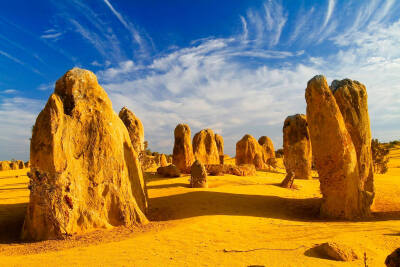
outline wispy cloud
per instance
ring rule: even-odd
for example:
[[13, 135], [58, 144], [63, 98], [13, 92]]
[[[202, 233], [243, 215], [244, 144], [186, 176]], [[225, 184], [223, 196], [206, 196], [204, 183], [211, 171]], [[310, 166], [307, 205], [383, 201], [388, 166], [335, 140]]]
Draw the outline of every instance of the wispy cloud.
[[[227, 153], [234, 154], [235, 143], [247, 132], [255, 136], [266, 135], [270, 136], [278, 148], [282, 143], [281, 127], [285, 117], [292, 114], [305, 112], [304, 89], [309, 79], [319, 73], [325, 74], [329, 81], [347, 77], [361, 81], [367, 86], [373, 135], [384, 140], [391, 140], [400, 134], [400, 128], [394, 126], [392, 122], [400, 117], [400, 91], [398, 74], [400, 70], [400, 53], [396, 46], [400, 41], [400, 21], [385, 25], [379, 24], [373, 27], [372, 20], [359, 29], [355, 35], [335, 39], [339, 21], [333, 15], [335, 3], [331, 3], [329, 19], [323, 32], [315, 37], [315, 41], [332, 38], [339, 51], [317, 58], [311, 50], [295, 52], [263, 49], [262, 44], [255, 45], [257, 38], [270, 29], [275, 24], [272, 14], [265, 13], [264, 17], [252, 10], [248, 11], [246, 17], [239, 17], [243, 31], [240, 35], [225, 39], [207, 38], [193, 43], [190, 47], [178, 49], [154, 59], [150, 65], [141, 65], [131, 71], [123, 72], [122, 79], [118, 79], [118, 71], [113, 70], [117, 75], [105, 82], [104, 86], [108, 91], [116, 109], [128, 105], [144, 122], [147, 137], [153, 149], [171, 153], [174, 128], [179, 122], [186, 122], [191, 126], [193, 134], [202, 128], [211, 127], [224, 135]], [[287, 65], [270, 66], [265, 63], [251, 65], [252, 59], [281, 58]], [[323, 18], [322, 26], [327, 14], [325, 11], [318, 16], [315, 9], [310, 9], [304, 17], [314, 16]], [[299, 37], [301, 27], [308, 27], [309, 20], [304, 18], [304, 23], [296, 30]], [[381, 127], [392, 129], [386, 132], [380, 131]], [[243, 36], [247, 36], [247, 40], [243, 42]], [[267, 44], [274, 43], [268, 40]], [[281, 14], [287, 14], [282, 10]]]
[[41, 84], [36, 88], [41, 91], [45, 91], [49, 90], [54, 89], [55, 82], [52, 82], [48, 83]]
[[5, 89], [7, 90], [0, 91], [1, 94], [16, 94], [18, 91], [14, 89]]
[[335, 0], [328, 0], [328, 4], [325, 18], [322, 28], [325, 28], [327, 25], [332, 15], [335, 5]]
[[40, 71], [35, 68], [34, 68], [28, 64], [27, 64], [21, 60], [9, 54], [4, 51], [0, 50], [0, 55], [14, 62], [15, 63], [24, 67], [41, 76], [43, 76], [43, 75]]
[[146, 47], [146, 45], [143, 39], [132, 23], [124, 19], [122, 15], [113, 7], [109, 0], [104, 0], [104, 1], [111, 11], [123, 25], [131, 34], [133, 38], [139, 45], [142, 51], [143, 50], [144, 51]]
[[[102, 85], [108, 92], [116, 111], [126, 104], [140, 117], [145, 127], [146, 136], [153, 150], [171, 153], [173, 144], [173, 130], [177, 123], [187, 122], [194, 133], [203, 128], [212, 128], [224, 136], [226, 152], [233, 155], [236, 143], [246, 132], [255, 136], [270, 135], [278, 148], [282, 143], [282, 124], [286, 116], [305, 112], [304, 90], [309, 79], [317, 74], [325, 74], [329, 81], [346, 77], [358, 80], [367, 85], [372, 130], [374, 137], [388, 140], [400, 137], [400, 126], [396, 123], [400, 118], [400, 51], [398, 47], [400, 36], [399, 4], [394, 1], [375, 0], [359, 2], [351, 1], [342, 6], [339, 1], [328, 1], [321, 5], [316, 4], [307, 10], [301, 9], [291, 16], [279, 1], [268, 0], [259, 8], [254, 8], [237, 17], [243, 31], [224, 38], [209, 37], [193, 41], [186, 47], [174, 46], [149, 58], [148, 62], [142, 62], [131, 55], [125, 56], [120, 40], [108, 23], [105, 14], [112, 14], [124, 27], [133, 25], [106, 0], [104, 7], [107, 12], [97, 13], [84, 2], [75, 0], [74, 5], [80, 9], [79, 16], [85, 19], [78, 20], [71, 12], [63, 13], [64, 27], [76, 32], [103, 55], [90, 63], [98, 69], [97, 74]], [[4, 130], [5, 123], [18, 121], [26, 126], [16, 125], [4, 135], [0, 134], [0, 146], [10, 141], [5, 139], [18, 127], [25, 129], [19, 138], [29, 137], [28, 127], [33, 124], [34, 118], [44, 103], [26, 100], [3, 94], [0, 100], [0, 133]], [[24, 105], [28, 105], [27, 119], [23, 120], [18, 112]], [[39, 88], [48, 89], [55, 85], [43, 83]], [[324, 50], [323, 42], [328, 40], [331, 49]], [[314, 51], [323, 51], [322, 55]]]
[[49, 29], [45, 31], [44, 32], [40, 37], [40, 38], [44, 39], [59, 40], [59, 39], [62, 35], [64, 33], [60, 32], [56, 31], [58, 30], [53, 29]]
[[249, 9], [246, 14], [246, 17], [240, 16], [243, 28], [243, 35], [247, 39], [244, 41], [250, 42], [254, 42], [258, 46], [264, 46], [273, 47], [277, 45], [279, 41], [284, 27], [288, 19], [288, 15], [283, 8], [281, 4], [273, 0], [269, 0], [264, 3], [262, 10], [256, 9]]

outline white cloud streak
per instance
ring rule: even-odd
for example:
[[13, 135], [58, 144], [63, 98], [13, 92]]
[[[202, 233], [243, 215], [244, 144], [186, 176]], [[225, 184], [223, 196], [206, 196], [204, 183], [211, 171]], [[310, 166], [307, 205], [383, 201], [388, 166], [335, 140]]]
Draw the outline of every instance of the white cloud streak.
[[328, 5], [325, 18], [322, 28], [325, 28], [327, 25], [332, 15], [333, 11], [335, 7], [335, 0], [328, 0]]

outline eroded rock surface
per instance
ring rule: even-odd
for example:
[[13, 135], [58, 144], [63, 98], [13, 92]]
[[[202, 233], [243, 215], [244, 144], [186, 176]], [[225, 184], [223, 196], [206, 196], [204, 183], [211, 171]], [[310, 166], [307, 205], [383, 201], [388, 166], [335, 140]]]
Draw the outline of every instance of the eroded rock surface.
[[236, 161], [236, 165], [247, 164], [253, 164], [256, 169], [261, 169], [265, 168], [264, 154], [262, 148], [258, 142], [252, 135], [246, 134], [241, 140], [236, 143], [236, 155], [235, 159]]
[[309, 81], [306, 90], [307, 112], [307, 118], [316, 168], [319, 174], [321, 192], [323, 196], [323, 201], [321, 207], [321, 215], [326, 217], [348, 219], [353, 219], [365, 217], [370, 214], [370, 206], [372, 203], [373, 195], [362, 187], [356, 151], [355, 147], [340, 110], [332, 93], [327, 84], [325, 77], [320, 75], [315, 77]]
[[141, 153], [144, 149], [144, 129], [142, 123], [138, 117], [130, 110], [126, 107], [124, 107], [120, 110], [119, 115], [120, 119], [122, 120], [127, 129], [133, 146], [137, 154]]
[[327, 258], [338, 261], [353, 261], [358, 259], [359, 258], [357, 254], [352, 248], [347, 246], [343, 244], [339, 244], [334, 242], [328, 242], [321, 244], [314, 248], [319, 255], [325, 258]]
[[175, 165], [171, 164], [169, 165], [164, 167], [160, 167], [157, 169], [157, 173], [162, 176], [164, 177], [168, 177], [172, 178], [175, 177], [180, 177], [181, 174], [180, 171]]
[[30, 199], [22, 231], [22, 239], [39, 240], [61, 238], [71, 234], [87, 232], [97, 228], [104, 228], [123, 225], [130, 226], [147, 222], [145, 214], [147, 207], [147, 195], [138, 158], [125, 125], [113, 110], [112, 105], [105, 91], [99, 86], [96, 76], [90, 71], [74, 68], [57, 81], [54, 92], [39, 115], [33, 128], [30, 153], [31, 159], [30, 185]]
[[193, 151], [195, 159], [200, 161], [203, 164], [218, 164], [220, 161], [219, 157], [219, 153], [214, 132], [210, 129], [204, 129], [194, 135], [193, 140]]
[[175, 127], [174, 134], [175, 139], [173, 151], [173, 158], [172, 162], [181, 172], [186, 173], [190, 173], [190, 169], [194, 160], [192, 145], [191, 138], [191, 131], [188, 125], [184, 124], [180, 124]]
[[266, 163], [270, 158], [275, 158], [275, 152], [273, 143], [271, 139], [267, 136], [261, 136], [258, 140], [258, 142], [262, 147], [265, 154], [264, 154], [265, 159], [264, 159]]
[[350, 135], [356, 150], [359, 171], [361, 186], [361, 190], [368, 192], [373, 199], [374, 193], [374, 187], [373, 178], [374, 180], [371, 143], [372, 139], [371, 135], [370, 122], [368, 111], [367, 93], [366, 88], [362, 83], [348, 79], [345, 79], [340, 81], [334, 80], [332, 83], [330, 88], [332, 91], [342, 115], [347, 129]]
[[224, 164], [224, 141], [222, 136], [218, 134], [215, 134], [215, 139], [218, 151], [219, 157], [219, 164]]
[[207, 180], [207, 172], [204, 165], [198, 160], [196, 160], [191, 167], [191, 173], [190, 186], [193, 188], [206, 188], [208, 187]]
[[283, 140], [284, 162], [285, 167], [287, 173], [293, 172], [294, 176], [294, 179], [311, 179], [312, 153], [310, 136], [308, 128], [306, 116], [302, 114], [297, 114], [292, 116], [287, 117], [284, 123], [283, 130]]

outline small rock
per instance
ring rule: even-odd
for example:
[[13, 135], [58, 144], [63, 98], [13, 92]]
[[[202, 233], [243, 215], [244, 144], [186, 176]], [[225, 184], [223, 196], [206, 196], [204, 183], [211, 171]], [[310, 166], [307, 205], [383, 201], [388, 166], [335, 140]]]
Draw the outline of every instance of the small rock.
[[352, 248], [349, 247], [345, 245], [336, 243], [334, 242], [326, 242], [315, 247], [316, 251], [322, 256], [329, 258], [333, 260], [342, 261], [353, 261], [358, 259], [359, 258]]
[[180, 177], [181, 174], [180, 171], [175, 165], [171, 164], [169, 165], [164, 167], [160, 167], [157, 169], [157, 173], [162, 176], [165, 177]]
[[207, 172], [203, 164], [198, 160], [196, 160], [193, 164], [191, 168], [191, 177], [190, 184], [192, 188], [206, 188], [208, 187], [207, 182]]

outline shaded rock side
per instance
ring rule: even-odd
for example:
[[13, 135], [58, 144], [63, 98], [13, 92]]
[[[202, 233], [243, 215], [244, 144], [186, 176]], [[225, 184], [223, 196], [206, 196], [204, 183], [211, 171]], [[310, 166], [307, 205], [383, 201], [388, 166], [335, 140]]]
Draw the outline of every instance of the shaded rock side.
[[224, 156], [224, 141], [222, 136], [218, 134], [215, 134], [215, 140], [218, 152], [218, 153], [220, 156]]
[[400, 248], [398, 248], [389, 255], [387, 257], [385, 261], [385, 265], [388, 267], [399, 267], [400, 265]]
[[17, 160], [17, 162], [16, 162], [18, 166], [18, 169], [24, 169], [25, 167], [25, 165], [23, 161], [21, 160]]
[[284, 123], [283, 130], [283, 144], [284, 158], [283, 160], [287, 173], [293, 172], [294, 175], [294, 179], [311, 179], [312, 156], [311, 143], [309, 131], [306, 116], [302, 114], [295, 114], [297, 115], [290, 116], [286, 118]]
[[263, 148], [264, 156], [264, 160], [267, 164], [268, 159], [273, 158], [275, 158], [275, 152], [273, 143], [271, 139], [267, 136], [261, 136], [258, 140], [258, 142], [261, 146]]
[[350, 135], [346, 128], [344, 120], [339, 108], [333, 95], [327, 84], [325, 77], [320, 75], [315, 77], [308, 82], [305, 96], [307, 104], [307, 118], [316, 168], [319, 174], [320, 186], [321, 192], [323, 196], [323, 201], [321, 207], [321, 215], [325, 217], [347, 219], [354, 219], [368, 216], [370, 212], [371, 197], [361, 187], [356, 151]]
[[193, 146], [193, 152], [195, 159], [200, 161], [203, 164], [220, 164], [219, 153], [217, 146], [214, 132], [210, 129], [204, 129], [194, 135], [192, 144]]
[[330, 88], [333, 93], [344, 120], [347, 129], [350, 135], [356, 150], [359, 171], [361, 186], [361, 190], [367, 192], [371, 197], [371, 202], [373, 201], [374, 193], [374, 179], [372, 155], [371, 144], [372, 139], [371, 134], [370, 121], [368, 111], [367, 91], [365, 86], [359, 82], [348, 79], [345, 79], [341, 81], [333, 81]]
[[129, 226], [148, 222], [144, 214], [147, 208], [147, 196], [140, 165], [127, 130], [124, 124], [113, 110], [112, 105], [105, 91], [99, 86], [96, 76], [90, 71], [74, 68], [57, 81], [54, 93], [50, 97], [45, 107], [39, 115], [33, 128], [30, 150], [31, 162], [30, 183], [30, 199], [22, 231], [22, 239], [38, 240], [62, 238], [68, 235], [90, 231], [96, 228], [105, 228], [122, 225]]
[[174, 165], [178, 167], [179, 170], [183, 173], [190, 173], [190, 169], [194, 160], [192, 145], [191, 138], [191, 132], [189, 126], [185, 124], [180, 124], [175, 127], [174, 133], [175, 138], [173, 152], [173, 159], [172, 161]]
[[132, 145], [138, 155], [140, 153], [144, 150], [144, 128], [141, 121], [140, 120], [133, 112], [126, 107], [124, 107], [119, 111], [119, 116], [122, 121], [126, 127], [128, 131], [131, 141]]
[[10, 167], [10, 170], [18, 170], [19, 168], [19, 164], [15, 161], [9, 163]]

